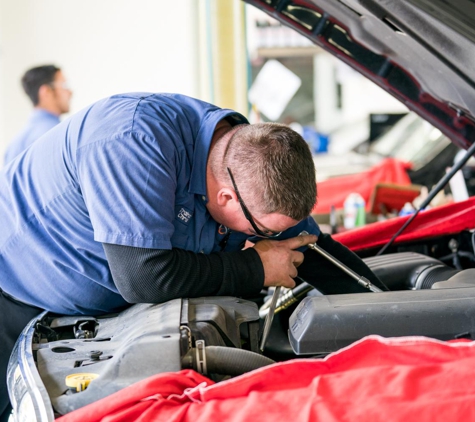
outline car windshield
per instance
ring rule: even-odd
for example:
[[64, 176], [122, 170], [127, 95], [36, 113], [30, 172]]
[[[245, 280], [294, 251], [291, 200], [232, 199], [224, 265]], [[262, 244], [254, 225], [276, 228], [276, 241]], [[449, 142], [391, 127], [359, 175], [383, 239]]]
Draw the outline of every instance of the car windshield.
[[377, 139], [373, 143], [369, 148], [370, 152], [386, 157], [393, 157], [405, 162], [409, 162], [413, 164], [414, 169], [418, 169], [443, 150], [446, 146], [450, 144], [450, 140], [446, 137], [437, 129], [421, 118], [414, 113], [410, 113], [404, 117], [390, 130]]

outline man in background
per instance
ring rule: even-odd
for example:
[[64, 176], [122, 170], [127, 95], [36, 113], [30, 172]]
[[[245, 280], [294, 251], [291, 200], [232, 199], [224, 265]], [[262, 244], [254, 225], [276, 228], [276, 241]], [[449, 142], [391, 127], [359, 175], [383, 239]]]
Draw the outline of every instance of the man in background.
[[25, 92], [33, 103], [34, 109], [25, 128], [17, 136], [11, 143], [7, 149], [4, 159], [4, 163], [6, 164], [31, 145], [36, 140], [49, 130], [60, 122], [59, 117], [63, 114], [69, 112], [72, 93], [60, 68], [53, 65], [45, 65], [30, 69], [25, 73], [21, 80], [23, 88]]

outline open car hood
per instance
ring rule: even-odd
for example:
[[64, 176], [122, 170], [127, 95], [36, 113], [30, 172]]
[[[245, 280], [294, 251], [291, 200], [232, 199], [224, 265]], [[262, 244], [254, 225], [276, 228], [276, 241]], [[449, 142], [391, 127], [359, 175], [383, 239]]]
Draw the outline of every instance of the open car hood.
[[468, 0], [456, 0], [449, 2], [441, 0], [293, 0], [245, 0], [310, 39], [316, 44], [367, 77], [447, 135], [459, 147], [466, 149], [472, 144], [475, 136], [475, 4]]

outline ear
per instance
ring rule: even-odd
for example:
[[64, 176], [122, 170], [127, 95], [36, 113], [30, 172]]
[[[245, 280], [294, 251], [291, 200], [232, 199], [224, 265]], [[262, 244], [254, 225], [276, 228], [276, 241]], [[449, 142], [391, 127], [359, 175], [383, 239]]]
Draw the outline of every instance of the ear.
[[218, 206], [223, 207], [236, 207], [239, 203], [235, 192], [232, 188], [222, 187], [217, 193], [216, 198]]
[[51, 95], [52, 91], [52, 87], [46, 84], [42, 84], [44, 85], [41, 85], [38, 91], [38, 95], [39, 103], [40, 104], [49, 96]]

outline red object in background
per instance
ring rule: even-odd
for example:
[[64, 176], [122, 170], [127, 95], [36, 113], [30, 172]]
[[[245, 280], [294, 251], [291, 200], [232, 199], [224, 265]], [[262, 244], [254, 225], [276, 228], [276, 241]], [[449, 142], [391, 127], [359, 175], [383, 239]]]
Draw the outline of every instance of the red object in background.
[[406, 203], [412, 203], [415, 198], [420, 195], [421, 188], [420, 186], [412, 185], [404, 185], [389, 183], [379, 183], [375, 185], [369, 202], [370, 206], [368, 211], [373, 214], [386, 214], [395, 211], [397, 213], [403, 208]]
[[317, 183], [318, 200], [317, 204], [312, 211], [313, 214], [329, 214], [332, 204], [337, 209], [342, 208], [346, 197], [351, 193], [359, 193], [364, 199], [366, 203], [366, 208], [369, 212], [371, 194], [378, 183], [392, 183], [402, 185], [409, 185], [411, 182], [406, 170], [410, 168], [410, 164], [399, 161], [393, 158], [386, 158], [382, 162], [363, 172], [352, 175], [336, 177]]
[[157, 375], [135, 384], [106, 398], [59, 418], [58, 422], [120, 422], [141, 421], [188, 422], [297, 421], [301, 422], [310, 421], [389, 421], [419, 422], [440, 420], [470, 421], [475, 419], [475, 342], [461, 340], [445, 342], [422, 337], [383, 338], [378, 336], [369, 336], [323, 359], [296, 359], [262, 368], [217, 384], [192, 370]]
[[[467, 200], [440, 206], [421, 212], [409, 225], [401, 235], [396, 239], [395, 244], [402, 242], [420, 240], [445, 235], [457, 233], [463, 230], [469, 230], [475, 228], [475, 197], [472, 197]], [[404, 216], [395, 218], [381, 222], [373, 223], [360, 228], [356, 228], [351, 230], [333, 235], [333, 238], [354, 251], [358, 251], [375, 247], [383, 247], [406, 221], [411, 216]]]

